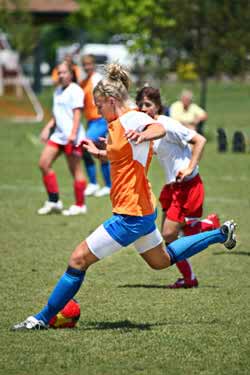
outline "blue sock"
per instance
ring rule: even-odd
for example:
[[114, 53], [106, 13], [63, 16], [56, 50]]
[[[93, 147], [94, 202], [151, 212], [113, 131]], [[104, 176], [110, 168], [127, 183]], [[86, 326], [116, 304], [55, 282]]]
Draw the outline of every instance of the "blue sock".
[[111, 187], [110, 170], [110, 166], [109, 162], [105, 163], [101, 163], [101, 168], [103, 177], [105, 184], [105, 186]]
[[95, 184], [97, 184], [96, 173], [96, 168], [95, 164], [91, 164], [93, 165], [86, 165], [86, 169], [87, 173], [90, 183]]
[[171, 243], [167, 246], [166, 250], [169, 255], [171, 259], [171, 263], [173, 264], [179, 261], [189, 258], [205, 249], [210, 245], [216, 243], [222, 243], [226, 241], [227, 235], [223, 233], [220, 229], [215, 229], [217, 230], [208, 231], [194, 235], [182, 237], [175, 241]]
[[59, 280], [53, 291], [49, 297], [47, 305], [37, 314], [35, 316], [36, 319], [41, 320], [46, 324], [48, 324], [51, 318], [57, 314], [67, 303], [67, 302], [73, 298], [79, 289], [84, 279], [85, 271], [81, 271], [77, 269], [73, 268], [69, 266], [67, 270]]

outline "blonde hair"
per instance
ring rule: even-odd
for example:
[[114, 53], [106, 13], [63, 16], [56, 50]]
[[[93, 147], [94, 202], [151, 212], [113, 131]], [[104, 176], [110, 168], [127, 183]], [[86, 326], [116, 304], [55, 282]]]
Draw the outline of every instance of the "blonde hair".
[[94, 90], [94, 95], [99, 96], [109, 97], [111, 96], [118, 100], [118, 101], [123, 102], [127, 101], [129, 97], [128, 92], [130, 85], [130, 79], [127, 71], [122, 68], [119, 64], [110, 64], [106, 66], [106, 77], [98, 83]]

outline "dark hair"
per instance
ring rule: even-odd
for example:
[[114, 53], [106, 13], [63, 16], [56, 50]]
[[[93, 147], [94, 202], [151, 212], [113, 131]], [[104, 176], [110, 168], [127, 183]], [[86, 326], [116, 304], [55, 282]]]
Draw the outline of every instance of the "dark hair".
[[164, 113], [163, 112], [163, 106], [161, 100], [160, 92], [159, 90], [149, 86], [145, 86], [147, 87], [144, 87], [137, 92], [136, 99], [136, 103], [137, 105], [142, 101], [145, 96], [150, 100], [156, 105], [160, 108], [158, 110], [158, 114]]
[[72, 78], [72, 82], [78, 83], [77, 82], [77, 78], [75, 70], [75, 65], [74, 63], [70, 63], [66, 60], [63, 60], [59, 65], [63, 64], [67, 66], [68, 69], [71, 74]]

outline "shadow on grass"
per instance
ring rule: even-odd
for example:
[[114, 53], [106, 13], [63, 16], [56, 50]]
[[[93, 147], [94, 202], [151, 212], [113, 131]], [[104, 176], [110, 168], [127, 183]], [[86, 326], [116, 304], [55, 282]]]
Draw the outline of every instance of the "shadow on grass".
[[225, 255], [229, 256], [227, 255], [233, 256], [231, 255], [240, 256], [250, 256], [250, 252], [237, 251], [236, 249], [236, 251], [228, 252], [223, 251], [219, 252], [212, 253], [214, 254], [212, 255]]
[[121, 320], [123, 321], [111, 322], [83, 322], [83, 324], [81, 324], [80, 329], [87, 330], [115, 330], [130, 331], [135, 329], [138, 330], [149, 330], [153, 327], [157, 326], [166, 325], [162, 323], [157, 323], [153, 324], [149, 323], [134, 323], [129, 320]]
[[183, 325], [210, 325], [221, 324], [222, 322], [217, 319], [207, 320], [197, 320], [192, 321], [168, 321], [160, 323], [134, 323], [129, 320], [125, 320], [114, 322], [83, 322], [78, 325], [78, 329], [86, 331], [89, 330], [118, 330], [122, 332], [128, 332], [133, 330], [146, 331], [150, 330], [153, 328], [171, 325], [171, 326], [178, 325], [176, 326]]
[[[117, 287], [120, 288], [136, 288], [155, 289], [166, 289], [172, 291], [188, 291], [193, 290], [198, 288], [184, 288], [172, 289], [167, 286], [168, 285], [150, 284], [124, 284], [126, 285], [121, 285]], [[202, 285], [198, 287], [201, 288], [220, 288], [219, 286], [213, 285]]]

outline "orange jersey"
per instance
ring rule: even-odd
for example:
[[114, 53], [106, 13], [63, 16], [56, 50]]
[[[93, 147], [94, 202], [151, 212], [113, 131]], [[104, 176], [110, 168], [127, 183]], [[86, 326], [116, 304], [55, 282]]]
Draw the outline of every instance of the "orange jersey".
[[151, 186], [147, 178], [147, 172], [152, 156], [152, 142], [144, 142], [138, 145], [126, 139], [125, 132], [132, 129], [138, 131], [142, 131], [146, 126], [155, 122], [152, 118], [145, 114], [134, 110], [130, 110], [119, 118], [109, 124], [109, 132], [107, 146], [107, 155], [110, 162], [112, 186], [111, 191], [111, 200], [114, 213], [136, 216], [145, 216], [153, 213], [155, 209], [155, 198], [151, 190]]
[[82, 88], [84, 92], [84, 109], [83, 109], [85, 117], [86, 117], [87, 121], [95, 120], [96, 119], [101, 118], [101, 116], [98, 112], [94, 101], [93, 91], [98, 82], [102, 79], [102, 77], [99, 73], [95, 72], [91, 75], [91, 76], [81, 82], [80, 85]]

